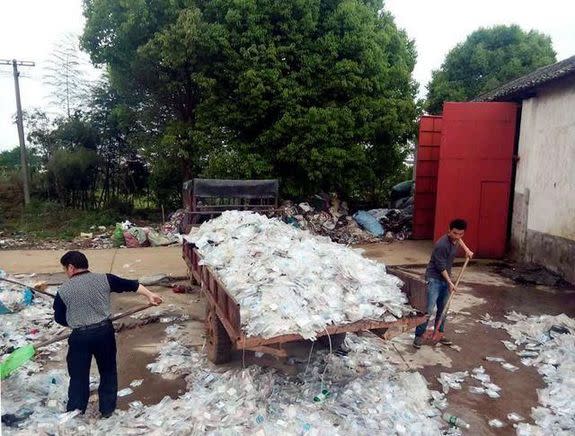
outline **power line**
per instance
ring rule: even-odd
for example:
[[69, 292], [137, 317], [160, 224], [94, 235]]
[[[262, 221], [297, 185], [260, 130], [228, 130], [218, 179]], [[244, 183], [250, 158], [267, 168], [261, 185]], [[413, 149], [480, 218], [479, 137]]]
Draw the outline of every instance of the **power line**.
[[21, 163], [25, 205], [30, 204], [30, 199], [29, 182], [27, 158], [24, 137], [23, 120], [20, 94], [19, 79], [20, 74], [17, 66], [34, 67], [36, 63], [29, 61], [19, 61], [15, 59], [11, 60], [0, 59], [0, 65], [12, 65], [14, 78], [17, 113], [17, 117], [16, 119], [17, 123], [20, 146]]

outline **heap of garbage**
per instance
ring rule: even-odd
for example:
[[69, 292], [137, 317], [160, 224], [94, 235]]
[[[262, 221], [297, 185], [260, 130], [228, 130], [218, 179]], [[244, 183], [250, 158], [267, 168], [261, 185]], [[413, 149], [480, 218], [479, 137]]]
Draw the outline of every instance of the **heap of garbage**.
[[241, 307], [242, 328], [248, 336], [271, 337], [284, 334], [299, 334], [305, 338], [315, 338], [317, 333], [332, 325], [340, 325], [366, 319], [393, 321], [415, 311], [407, 302], [407, 297], [401, 290], [402, 282], [397, 277], [387, 274], [384, 264], [364, 258], [359, 251], [298, 229], [277, 219], [273, 219], [251, 212], [227, 211], [217, 218], [203, 224], [194, 230], [185, 238], [196, 245], [203, 257], [202, 263], [213, 268]]
[[513, 340], [514, 349], [524, 365], [536, 367], [548, 386], [538, 390], [540, 407], [533, 408], [531, 416], [537, 425], [525, 423], [518, 424], [517, 431], [519, 435], [551, 434], [558, 435], [575, 434], [575, 405], [572, 400], [575, 395], [575, 381], [573, 374], [575, 367], [575, 319], [571, 318], [564, 314], [556, 315], [528, 316], [514, 312], [505, 316], [510, 322], [493, 321], [487, 317], [482, 322], [494, 328], [500, 328], [506, 330]]
[[295, 203], [291, 201], [285, 201], [275, 214], [285, 222], [303, 230], [307, 230], [314, 234], [329, 237], [332, 241], [344, 244], [362, 244], [406, 239], [410, 237], [412, 232], [413, 206], [413, 196], [401, 199], [394, 203], [397, 207], [386, 209], [374, 209], [366, 211], [359, 210], [353, 214], [350, 213], [347, 203], [338, 199], [337, 195], [318, 194], [308, 202]]
[[[53, 321], [52, 299], [38, 295], [31, 298], [31, 291], [26, 291], [22, 289], [0, 281], [0, 313], [3, 328], [0, 332], [0, 355], [4, 356], [16, 349], [34, 341], [40, 341], [57, 335], [63, 329]], [[41, 351], [49, 352], [60, 348], [62, 344], [52, 344]]]

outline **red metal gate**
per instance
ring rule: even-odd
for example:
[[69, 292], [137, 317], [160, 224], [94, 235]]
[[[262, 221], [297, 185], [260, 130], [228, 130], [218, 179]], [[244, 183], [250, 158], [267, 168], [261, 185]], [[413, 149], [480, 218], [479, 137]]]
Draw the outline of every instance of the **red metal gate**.
[[414, 204], [413, 227], [412, 239], [430, 239], [433, 237], [437, 190], [437, 178], [439, 162], [442, 120], [442, 116], [421, 116], [419, 124], [419, 129], [416, 159]]
[[507, 225], [509, 214], [509, 200], [511, 189], [513, 159], [518, 105], [511, 103], [445, 103], [443, 115], [434, 230], [434, 239], [438, 238], [447, 231], [449, 221], [457, 216], [468, 221], [468, 228], [465, 238], [467, 244], [479, 257], [492, 258], [500, 258], [505, 254]]

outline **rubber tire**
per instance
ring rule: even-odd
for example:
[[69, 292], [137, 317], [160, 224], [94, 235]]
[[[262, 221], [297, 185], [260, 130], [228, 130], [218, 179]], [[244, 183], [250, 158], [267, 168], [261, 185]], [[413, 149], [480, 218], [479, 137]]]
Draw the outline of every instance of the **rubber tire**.
[[207, 307], [205, 323], [206, 329], [206, 344], [207, 356], [210, 361], [215, 364], [223, 364], [231, 361], [232, 353], [232, 344], [229, 336], [214, 310]]
[[[336, 350], [342, 346], [343, 344], [347, 333], [341, 333], [339, 334], [330, 335], [332, 350]], [[330, 345], [329, 339], [327, 335], [319, 337], [317, 341], [319, 345], [320, 345], [329, 349]]]

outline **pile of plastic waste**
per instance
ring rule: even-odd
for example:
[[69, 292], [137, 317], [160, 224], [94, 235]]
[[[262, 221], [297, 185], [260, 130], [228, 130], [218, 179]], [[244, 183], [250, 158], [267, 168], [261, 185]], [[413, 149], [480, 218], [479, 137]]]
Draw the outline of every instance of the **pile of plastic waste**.
[[[53, 320], [52, 299], [39, 295], [33, 295], [31, 291], [23, 288], [0, 280], [0, 304], [6, 309], [0, 316], [2, 327], [0, 331], [0, 354], [3, 355], [32, 341], [39, 341], [53, 336], [62, 329]], [[54, 344], [48, 349], [57, 349], [60, 345]], [[5, 274], [0, 269], [0, 275]], [[53, 289], [48, 292], [56, 293]]]
[[317, 333], [332, 325], [339, 325], [366, 319], [393, 321], [415, 310], [407, 304], [407, 297], [400, 289], [402, 282], [397, 277], [387, 274], [383, 264], [364, 258], [359, 251], [331, 242], [328, 238], [316, 236], [274, 219], [250, 212], [228, 211], [192, 231], [186, 238], [197, 246], [203, 257], [202, 263], [211, 266], [239, 304], [241, 312], [242, 327], [248, 336], [272, 337], [283, 334], [301, 334], [305, 339], [315, 338]]
[[332, 241], [344, 244], [372, 243], [376, 242], [408, 239], [411, 235], [413, 214], [413, 197], [404, 198], [397, 202], [397, 207], [390, 209], [374, 209], [367, 211], [360, 210], [351, 215], [346, 202], [340, 201], [336, 195], [318, 194], [310, 199], [310, 201], [296, 204], [291, 201], [285, 201], [275, 215], [287, 223], [317, 235], [328, 236]]
[[[380, 340], [349, 335], [345, 343], [348, 355], [337, 355], [326, 350], [314, 351], [297, 376], [291, 376], [257, 366], [224, 370], [210, 364], [200, 352], [183, 348], [174, 351], [173, 357], [181, 356], [183, 364], [164, 368], [162, 372], [169, 374], [174, 370], [186, 372], [187, 392], [175, 400], [167, 396], [157, 404], [148, 407], [134, 400], [126, 411], [118, 410], [109, 419], [99, 419], [95, 416], [80, 416], [75, 412], [63, 413], [67, 381], [62, 371], [53, 371], [45, 374], [21, 372], [6, 380], [3, 386], [3, 416], [10, 416], [10, 426], [3, 420], [2, 431], [6, 434], [64, 434], [69, 435], [92, 434], [255, 434], [310, 435], [389, 434], [434, 435], [444, 434], [446, 424], [441, 420], [442, 408], [446, 408], [445, 397], [437, 391], [429, 391], [423, 377], [418, 372], [400, 372], [387, 362], [387, 352]], [[182, 342], [186, 332], [174, 330], [167, 342]]]
[[575, 434], [575, 405], [572, 400], [575, 396], [575, 379], [573, 375], [575, 370], [575, 320], [563, 314], [555, 316], [548, 315], [536, 316], [528, 316], [514, 312], [505, 317], [511, 322], [502, 322], [485, 319], [481, 322], [496, 328], [506, 329], [517, 347], [514, 351], [522, 358], [521, 362], [527, 366], [535, 366], [548, 386], [538, 391], [539, 402], [541, 406], [533, 409], [531, 415], [537, 426], [524, 423], [518, 424], [517, 431], [519, 435], [553, 434], [560, 435]]
[[[413, 202], [411, 202], [403, 209], [372, 209], [367, 212], [376, 219], [380, 224], [384, 232], [384, 239], [387, 241], [394, 240], [402, 240], [410, 238], [412, 233], [413, 215]], [[412, 196], [410, 200], [414, 200]]]
[[369, 243], [382, 241], [377, 235], [373, 234], [362, 228], [358, 222], [350, 215], [346, 202], [340, 202], [335, 195], [331, 199], [319, 196], [316, 202], [304, 202], [296, 204], [290, 201], [285, 201], [275, 214], [285, 222], [300, 229], [307, 230], [314, 234], [329, 237], [332, 241], [344, 244]]

